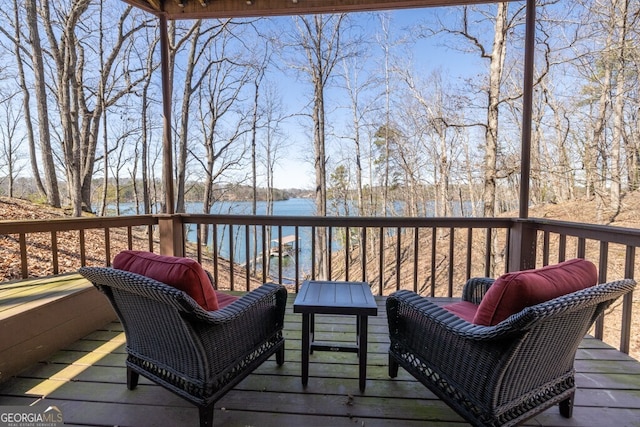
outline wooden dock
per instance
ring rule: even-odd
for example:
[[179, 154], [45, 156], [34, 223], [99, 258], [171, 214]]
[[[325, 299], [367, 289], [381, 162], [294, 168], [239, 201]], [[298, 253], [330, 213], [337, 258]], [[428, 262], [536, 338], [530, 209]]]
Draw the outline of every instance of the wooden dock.
[[269, 252], [269, 256], [276, 257], [281, 256], [292, 256], [299, 247], [296, 239], [295, 235], [288, 235], [282, 237], [281, 242], [279, 239], [275, 239], [271, 240], [270, 245]]
[[[279, 368], [273, 359], [266, 362], [217, 403], [213, 422], [219, 426], [394, 426], [466, 426], [460, 417], [424, 387], [401, 369], [397, 379], [389, 379], [387, 372], [388, 334], [384, 298], [376, 298], [380, 315], [369, 319], [369, 350], [366, 391], [359, 391], [357, 355], [350, 353], [316, 352], [311, 356], [309, 384], [303, 389], [301, 382], [301, 315], [292, 313], [292, 305], [295, 295], [289, 295], [285, 329], [286, 339], [286, 363]], [[198, 413], [195, 408], [177, 396], [141, 378], [141, 383], [135, 391], [127, 391], [125, 379], [125, 340], [121, 325], [113, 322], [64, 348], [42, 362], [32, 366], [18, 376], [0, 384], [0, 405], [30, 405], [42, 400], [39, 404], [55, 405], [61, 410], [66, 425], [99, 426], [198, 426]], [[577, 355], [576, 367], [578, 388], [573, 419], [563, 419], [556, 406], [524, 424], [534, 426], [640, 426], [640, 363], [593, 338], [585, 338]], [[334, 340], [355, 341], [355, 318], [317, 315], [316, 332]]]

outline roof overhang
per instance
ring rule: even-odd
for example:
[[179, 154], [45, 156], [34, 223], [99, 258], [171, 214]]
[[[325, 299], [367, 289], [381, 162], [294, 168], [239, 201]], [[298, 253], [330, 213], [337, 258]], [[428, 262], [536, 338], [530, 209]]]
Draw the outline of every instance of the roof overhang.
[[185, 19], [227, 18], [290, 15], [301, 15], [321, 13], [334, 13], [415, 8], [442, 6], [469, 5], [487, 3], [492, 3], [492, 0], [121, 0], [129, 4], [159, 16], [163, 15], [168, 19], [176, 20]]

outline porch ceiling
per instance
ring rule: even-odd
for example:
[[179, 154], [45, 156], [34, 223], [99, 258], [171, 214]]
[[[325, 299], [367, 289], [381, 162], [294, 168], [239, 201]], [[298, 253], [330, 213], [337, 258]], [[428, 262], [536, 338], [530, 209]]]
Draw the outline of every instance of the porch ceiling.
[[467, 5], [485, 3], [490, 3], [492, 0], [121, 0], [127, 3], [156, 15], [163, 15], [169, 19], [223, 18], [287, 15], [300, 15], [316, 13], [329, 13], [427, 7], [442, 6]]

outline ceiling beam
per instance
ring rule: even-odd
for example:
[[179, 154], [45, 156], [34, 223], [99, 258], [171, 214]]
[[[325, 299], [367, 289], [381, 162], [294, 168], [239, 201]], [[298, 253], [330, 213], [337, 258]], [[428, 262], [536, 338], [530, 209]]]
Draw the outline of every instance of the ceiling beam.
[[162, 0], [122, 0], [123, 2], [143, 10], [158, 15], [162, 10], [162, 6], [161, 4]]
[[475, 4], [490, 3], [490, 0], [122, 0], [127, 3], [158, 15], [163, 14], [169, 19], [196, 19], [271, 16], [290, 15], [301, 15], [319, 13], [336, 13], [364, 11], [402, 9], [441, 6], [468, 5]]
[[161, 9], [161, 1], [163, 0], [147, 0], [147, 1], [154, 10], [160, 11]]

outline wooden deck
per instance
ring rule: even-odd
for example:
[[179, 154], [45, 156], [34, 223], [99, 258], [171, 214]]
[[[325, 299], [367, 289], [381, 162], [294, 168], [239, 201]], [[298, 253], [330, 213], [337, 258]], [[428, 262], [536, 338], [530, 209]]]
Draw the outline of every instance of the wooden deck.
[[[398, 378], [390, 379], [387, 374], [388, 336], [383, 298], [378, 298], [379, 316], [369, 320], [369, 347], [367, 388], [364, 393], [359, 392], [357, 356], [351, 353], [315, 352], [311, 357], [309, 385], [304, 389], [301, 384], [301, 356], [300, 347], [301, 315], [291, 312], [294, 295], [290, 295], [286, 320], [286, 363], [280, 368], [270, 359], [217, 403], [214, 418], [215, 426], [446, 426], [465, 425], [461, 418], [419, 383], [401, 369]], [[125, 384], [125, 367], [124, 336], [120, 323], [114, 322], [69, 345], [46, 360], [31, 367], [18, 376], [0, 384], [0, 405], [30, 405], [43, 398], [43, 404], [56, 405], [63, 413], [65, 424], [91, 426], [198, 426], [198, 414], [196, 408], [169, 392], [143, 379], [136, 390], [128, 391]], [[594, 339], [586, 338], [578, 352], [576, 364], [578, 389], [573, 419], [561, 418], [556, 406], [530, 421], [525, 425], [566, 426], [640, 426], [640, 363]], [[355, 321], [353, 317], [316, 316], [316, 333], [332, 333], [332, 339], [355, 340]]]

